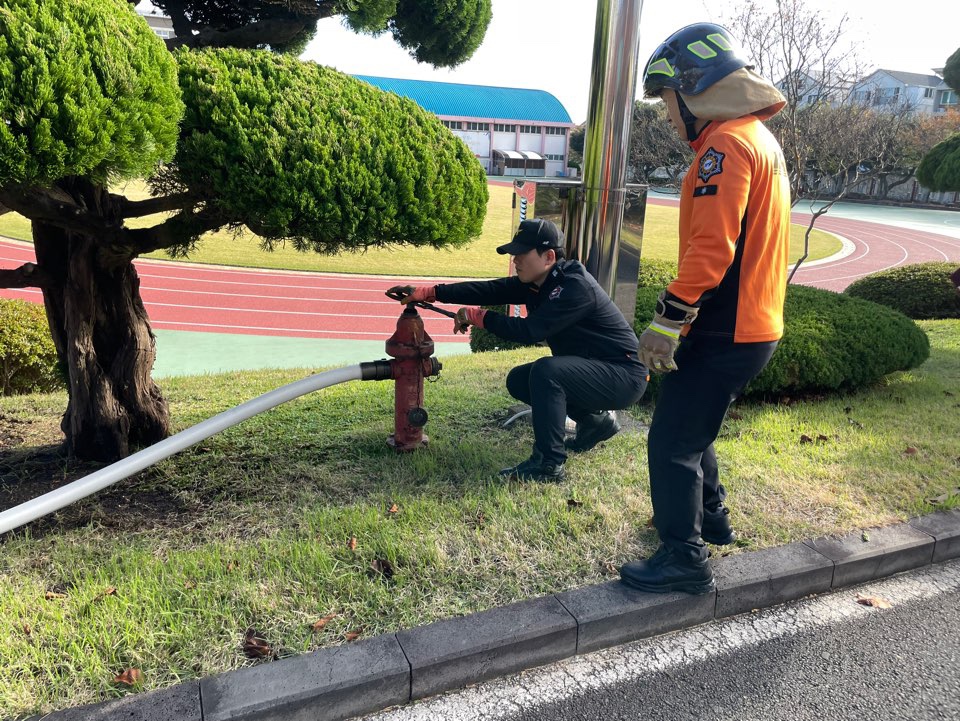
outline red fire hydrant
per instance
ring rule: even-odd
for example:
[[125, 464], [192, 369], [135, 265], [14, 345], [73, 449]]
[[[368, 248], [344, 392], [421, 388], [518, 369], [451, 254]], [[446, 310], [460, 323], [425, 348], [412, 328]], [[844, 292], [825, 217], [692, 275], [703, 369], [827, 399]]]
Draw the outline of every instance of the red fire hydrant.
[[427, 445], [429, 439], [422, 431], [429, 417], [423, 407], [424, 397], [424, 377], [439, 375], [441, 364], [432, 355], [434, 351], [434, 342], [426, 332], [421, 318], [412, 304], [406, 306], [397, 323], [396, 331], [386, 342], [386, 353], [395, 359], [390, 361], [391, 375], [395, 382], [395, 432], [386, 441], [398, 452], [408, 452]]

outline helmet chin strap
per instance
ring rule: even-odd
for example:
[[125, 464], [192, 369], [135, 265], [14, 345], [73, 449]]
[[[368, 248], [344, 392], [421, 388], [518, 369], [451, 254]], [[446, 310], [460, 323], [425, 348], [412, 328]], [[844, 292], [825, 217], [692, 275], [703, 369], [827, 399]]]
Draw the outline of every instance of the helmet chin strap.
[[698, 138], [703, 129], [696, 130], [696, 123], [698, 118], [690, 111], [679, 92], [677, 91], [676, 96], [682, 120], [684, 123], [688, 141], [693, 142]]

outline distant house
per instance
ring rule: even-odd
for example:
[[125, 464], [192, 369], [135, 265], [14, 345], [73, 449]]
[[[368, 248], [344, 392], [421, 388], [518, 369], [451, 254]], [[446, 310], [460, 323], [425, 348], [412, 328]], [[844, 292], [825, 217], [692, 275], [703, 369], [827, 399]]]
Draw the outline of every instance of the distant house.
[[356, 77], [386, 91], [410, 98], [422, 107], [438, 116], [442, 123], [465, 142], [489, 174], [518, 175], [555, 177], [566, 175], [566, 162], [569, 156], [569, 134], [574, 125], [567, 111], [556, 97], [543, 90], [496, 87], [357, 75]]
[[777, 82], [776, 87], [790, 100], [796, 97], [796, 105], [800, 107], [825, 102], [832, 106], [840, 105], [850, 93], [850, 81], [836, 80], [798, 70]]
[[957, 93], [947, 86], [940, 74], [923, 74], [883, 69], [878, 69], [855, 84], [851, 89], [851, 99], [855, 102], [880, 108], [894, 106], [907, 105], [913, 112], [928, 113], [940, 113], [952, 108], [957, 108]]
[[146, 20], [148, 25], [156, 35], [165, 40], [171, 38], [175, 37], [172, 21], [169, 17], [163, 15], [158, 11], [154, 10], [152, 11], [139, 11], [139, 14]]

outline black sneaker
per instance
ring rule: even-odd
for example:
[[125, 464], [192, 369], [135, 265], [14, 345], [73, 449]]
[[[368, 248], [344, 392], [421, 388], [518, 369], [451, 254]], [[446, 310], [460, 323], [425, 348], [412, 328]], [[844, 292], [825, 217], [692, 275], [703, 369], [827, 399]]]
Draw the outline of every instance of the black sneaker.
[[728, 545], [736, 542], [736, 535], [731, 526], [729, 519], [729, 509], [721, 504], [714, 510], [705, 509], [701, 529], [701, 537], [704, 542], [716, 545]]
[[546, 463], [539, 454], [535, 453], [530, 458], [514, 467], [504, 469], [499, 472], [499, 476], [508, 480], [551, 482], [559, 482], [565, 479], [564, 464], [556, 464]]
[[577, 424], [577, 432], [575, 436], [564, 441], [564, 445], [567, 450], [579, 453], [589, 451], [600, 443], [611, 438], [620, 431], [621, 427], [616, 418], [616, 414], [612, 410], [590, 416]]
[[683, 558], [672, 552], [662, 544], [651, 558], [624, 564], [620, 569], [621, 580], [624, 584], [639, 590], [655, 593], [663, 593], [679, 591], [694, 594], [704, 594], [715, 590], [716, 586], [713, 573], [709, 561], [696, 562]]

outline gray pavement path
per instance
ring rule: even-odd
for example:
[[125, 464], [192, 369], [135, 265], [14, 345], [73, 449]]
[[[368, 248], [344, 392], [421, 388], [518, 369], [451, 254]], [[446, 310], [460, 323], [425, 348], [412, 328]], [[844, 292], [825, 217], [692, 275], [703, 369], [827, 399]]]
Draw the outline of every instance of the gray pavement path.
[[[960, 563], [954, 560], [876, 582], [580, 657], [370, 717], [366, 721], [570, 721], [619, 720], [672, 721], [769, 721], [776, 718], [797, 721], [934, 720], [960, 717]], [[875, 608], [857, 604], [857, 596], [884, 598], [893, 608]]]

